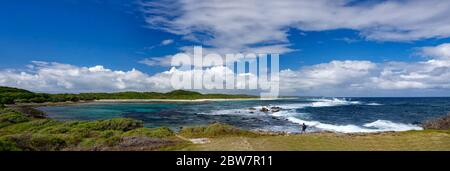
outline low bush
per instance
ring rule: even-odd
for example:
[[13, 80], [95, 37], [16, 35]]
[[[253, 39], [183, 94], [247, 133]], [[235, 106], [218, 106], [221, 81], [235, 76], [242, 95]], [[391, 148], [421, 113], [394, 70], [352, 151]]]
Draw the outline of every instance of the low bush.
[[9, 140], [15, 143], [19, 148], [24, 150], [27, 151], [57, 151], [63, 149], [67, 145], [65, 140], [55, 135], [43, 134], [20, 134], [16, 135], [9, 136]]
[[228, 136], [253, 136], [256, 134], [255, 133], [237, 128], [230, 125], [219, 123], [215, 123], [210, 125], [201, 127], [190, 127], [184, 128], [178, 133], [181, 135], [187, 137], [196, 138], [207, 137]]
[[96, 130], [102, 130], [100, 131], [109, 130], [127, 131], [132, 130], [138, 128], [142, 128], [144, 124], [143, 121], [133, 120], [135, 119], [121, 118], [114, 118], [116, 119], [105, 120], [90, 122], [91, 126]]
[[21, 149], [12, 141], [6, 138], [0, 138], [0, 151], [21, 151]]
[[0, 128], [1, 128], [14, 124], [30, 121], [31, 119], [23, 114], [21, 113], [16, 112], [12, 111], [8, 111], [8, 112], [0, 114]]
[[164, 138], [172, 136], [174, 136], [174, 132], [170, 129], [166, 127], [162, 127], [160, 128], [140, 128], [129, 131], [124, 133], [123, 136], [144, 136], [154, 138]]

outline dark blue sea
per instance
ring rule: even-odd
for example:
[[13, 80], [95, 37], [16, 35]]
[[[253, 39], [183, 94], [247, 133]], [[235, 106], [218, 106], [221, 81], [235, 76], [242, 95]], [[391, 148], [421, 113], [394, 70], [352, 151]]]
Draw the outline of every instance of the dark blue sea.
[[[97, 102], [73, 105], [40, 107], [39, 109], [47, 113], [49, 117], [59, 120], [95, 120], [121, 117], [137, 119], [144, 121], [146, 127], [155, 127], [166, 126], [176, 130], [181, 127], [203, 125], [218, 122], [230, 124], [244, 129], [270, 131], [300, 132], [300, 124], [305, 123], [308, 127], [307, 131], [311, 132], [318, 131], [329, 131], [347, 133], [422, 130], [421, 123], [427, 120], [445, 115], [450, 112], [450, 98], [309, 98], [274, 100], [266, 100], [199, 102], [141, 103], [103, 103]], [[268, 113], [259, 111], [263, 108], [271, 109]], [[281, 109], [273, 108], [271, 107], [280, 107]]]

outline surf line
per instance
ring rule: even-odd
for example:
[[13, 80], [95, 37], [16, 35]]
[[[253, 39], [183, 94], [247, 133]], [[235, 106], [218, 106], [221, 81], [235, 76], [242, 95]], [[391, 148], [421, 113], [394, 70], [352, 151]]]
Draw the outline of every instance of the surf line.
[[187, 155], [182, 155], [184, 156], [182, 157], [177, 158], [177, 163], [176, 161], [177, 166], [203, 166], [203, 168], [208, 168], [210, 161], [211, 158], [206, 158], [190, 157], [185, 156]]

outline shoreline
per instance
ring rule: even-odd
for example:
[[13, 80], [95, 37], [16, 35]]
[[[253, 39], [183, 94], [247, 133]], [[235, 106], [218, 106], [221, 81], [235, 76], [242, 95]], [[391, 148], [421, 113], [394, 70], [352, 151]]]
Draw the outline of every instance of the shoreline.
[[[420, 130], [416, 130], [394, 131], [390, 131], [368, 132], [356, 132], [348, 133], [329, 131], [325, 130], [308, 132], [301, 133], [297, 132], [278, 131], [268, 130], [254, 130], [250, 129], [238, 128], [244, 130], [263, 135], [282, 135], [286, 136], [297, 135], [301, 135], [306, 134], [304, 135], [319, 134], [333, 134], [337, 136], [348, 135], [352, 136], [359, 135], [375, 135], [389, 133], [396, 133], [412, 131], [423, 131], [427, 129]], [[49, 117], [48, 117], [46, 113], [40, 110], [39, 107], [53, 106], [76, 105], [81, 104], [92, 103], [95, 101], [91, 101], [87, 102], [62, 102], [47, 104], [19, 104], [12, 106], [8, 106], [8, 107], [19, 111], [31, 116], [37, 114], [42, 118], [54, 119]], [[197, 124], [199, 125], [195, 125], [187, 126], [188, 127], [200, 127], [209, 125], [207, 124]]]
[[96, 103], [96, 102], [103, 103], [157, 103], [180, 102], [210, 102], [233, 101], [255, 101], [262, 100], [260, 101], [267, 100], [281, 100], [298, 99], [295, 97], [287, 97], [285, 98], [244, 98], [222, 99], [218, 98], [216, 99], [106, 99], [96, 100], [82, 101], [74, 102], [70, 101], [64, 102], [55, 102], [33, 103], [18, 103], [10, 105], [5, 105], [8, 107], [37, 107], [54, 106], [77, 105], [81, 104]]
[[[127, 118], [116, 118], [105, 120], [86, 121], [74, 122], [70, 124], [66, 121], [60, 121], [40, 115], [32, 115], [22, 112], [12, 113], [7, 109], [1, 109], [0, 114], [8, 118], [26, 118], [17, 122], [2, 121], [6, 126], [0, 128], [0, 133], [3, 138], [0, 142], [9, 146], [3, 150], [24, 150], [31, 149], [35, 151], [87, 151], [98, 150], [103, 151], [182, 150], [236, 151], [249, 150], [283, 151], [300, 150], [446, 150], [450, 150], [450, 130], [447, 128], [404, 131], [394, 131], [367, 133], [344, 133], [324, 131], [317, 132], [293, 133], [275, 131], [249, 130], [218, 122], [210, 124], [182, 127], [178, 132], [168, 127], [156, 127], [152, 128], [144, 127], [143, 121]], [[24, 142], [30, 142], [37, 144], [44, 144], [46, 145], [31, 146]], [[447, 119], [438, 119], [444, 123], [435, 125], [446, 125]], [[88, 134], [79, 134], [80, 129], [88, 132]], [[104, 137], [108, 134], [113, 136]], [[60, 130], [64, 132], [54, 132]]]
[[269, 100], [281, 100], [298, 99], [296, 98], [240, 98], [224, 99], [218, 98], [216, 99], [107, 99], [95, 100], [92, 102], [211, 102], [230, 101], [253, 101], [262, 100], [260, 101]]

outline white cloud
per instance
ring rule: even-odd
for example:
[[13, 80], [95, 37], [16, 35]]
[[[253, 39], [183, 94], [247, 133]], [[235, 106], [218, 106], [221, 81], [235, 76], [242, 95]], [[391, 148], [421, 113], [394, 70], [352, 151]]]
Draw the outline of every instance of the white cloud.
[[387, 89], [434, 89], [450, 89], [450, 44], [443, 44], [438, 46], [432, 47], [428, 47], [422, 48], [420, 53], [425, 56], [432, 59], [415, 63], [405, 63], [395, 62], [387, 63], [385, 67], [382, 70], [379, 76], [372, 78], [372, 81], [377, 84], [380, 88]]
[[336, 88], [353, 84], [363, 84], [365, 80], [364, 78], [370, 74], [370, 71], [376, 68], [376, 64], [368, 61], [333, 61], [329, 63], [320, 64], [308, 67], [303, 68], [298, 71], [286, 70], [281, 71], [281, 81], [284, 83], [281, 85], [288, 86], [283, 89], [302, 89], [304, 90], [317, 88], [332, 87]]
[[426, 56], [437, 58], [445, 59], [450, 60], [450, 43], [446, 43], [438, 46], [432, 47], [427, 47], [421, 48], [421, 55]]
[[[287, 95], [299, 94], [304, 95], [347, 96], [357, 95], [364, 96], [383, 95], [387, 96], [400, 95], [411, 95], [410, 92], [423, 93], [427, 94], [432, 91], [437, 95], [445, 95], [450, 92], [450, 51], [448, 51], [449, 44], [443, 44], [438, 46], [421, 48], [421, 54], [429, 58], [418, 62], [393, 62], [376, 63], [369, 61], [359, 61], [355, 60], [337, 61], [302, 67], [298, 70], [292, 70], [288, 69], [280, 71], [280, 89], [282, 94]], [[67, 64], [33, 61], [24, 72], [12, 69], [0, 70], [0, 85], [18, 87], [41, 92], [80, 92], [143, 91], [172, 91], [171, 80], [173, 74], [188, 73], [200, 73], [204, 75], [214, 75], [221, 80], [234, 72], [228, 68], [220, 66], [209, 67], [203, 70], [183, 71], [174, 68], [151, 76], [135, 69], [128, 71], [115, 71], [100, 65], [89, 67], [80, 67]], [[247, 93], [252, 91], [231, 90], [212, 90], [200, 89], [201, 92]], [[249, 80], [254, 82], [258, 79], [254, 74], [247, 75]], [[201, 77], [194, 77], [195, 81], [199, 82]], [[207, 86], [217, 86], [217, 83], [211, 83]], [[242, 82], [237, 82], [237, 84], [249, 84]], [[238, 76], [244, 77], [245, 73]]]
[[144, 64], [148, 66], [170, 66], [171, 64], [172, 56], [170, 55], [168, 55], [164, 57], [158, 57], [146, 58], [139, 61], [139, 63]]
[[[100, 65], [89, 67], [80, 67], [67, 64], [43, 62], [34, 61], [30, 66], [28, 71], [21, 71], [9, 69], [7, 70], [0, 70], [0, 86], [6, 86], [17, 87], [39, 92], [48, 92], [52, 93], [67, 92], [71, 92], [75, 93], [82, 92], [107, 92], [130, 91], [148, 91], [165, 92], [173, 90], [171, 83], [172, 74], [188, 74], [199, 73], [208, 76], [215, 76], [219, 79], [223, 80], [234, 73], [228, 68], [220, 66], [212, 67], [201, 70], [183, 71], [173, 68], [168, 71], [163, 72], [153, 75], [149, 75], [135, 69], [128, 71], [112, 70]], [[243, 92], [238, 90], [219, 90], [217, 91], [211, 90], [211, 92], [224, 92], [226, 93]], [[256, 80], [256, 76], [246, 77], [240, 74], [238, 77], [245, 78], [252, 81]], [[209, 82], [205, 86], [214, 87], [220, 85], [216, 82]], [[201, 82], [201, 77], [193, 77], [194, 81]], [[239, 85], [247, 85], [249, 81], [236, 83]], [[208, 92], [207, 88], [196, 90], [202, 92]]]
[[165, 45], [163, 46], [168, 45], [174, 43], [174, 40], [170, 39], [166, 39], [168, 40], [163, 40], [161, 43], [161, 45]]
[[356, 3], [352, 0], [253, 0], [223, 0], [183, 0], [175, 1], [169, 0], [160, 2], [141, 2], [148, 26], [154, 28], [181, 35], [186, 39], [193, 40], [213, 48], [218, 51], [226, 51], [230, 49], [235, 53], [251, 50], [255, 48], [271, 47], [273, 48], [259, 49], [271, 54], [274, 46], [285, 46], [276, 50], [282, 54], [290, 51], [287, 31], [292, 28], [307, 31], [319, 31], [339, 29], [351, 29], [359, 31], [363, 37], [373, 40], [388, 41], [409, 41], [430, 38], [450, 37], [450, 1], [432, 0], [412, 0], [372, 1], [364, 3]]
[[400, 91], [423, 90], [421, 91], [434, 90], [450, 92], [450, 57], [450, 51], [448, 51], [448, 44], [443, 44], [438, 46], [422, 48], [421, 54], [425, 55], [430, 58], [429, 60], [414, 62], [397, 62], [375, 63], [368, 61], [333, 61], [328, 63], [305, 67], [297, 71], [285, 70], [281, 72], [282, 89], [312, 95], [328, 95], [332, 94], [344, 96], [360, 92], [367, 93], [364, 95], [373, 95], [385, 91]]
[[99, 65], [92, 67], [79, 67], [67, 64], [40, 62], [39, 63], [33, 62], [33, 66], [30, 71], [4, 70], [0, 72], [0, 85], [18, 87], [41, 92], [94, 92], [98, 91], [102, 92], [121, 91], [135, 90], [136, 91], [146, 91], [150, 90], [155, 91], [160, 91], [169, 89], [168, 85], [163, 81], [159, 81], [163, 74], [152, 77], [144, 73], [134, 69], [127, 71], [114, 71]]

